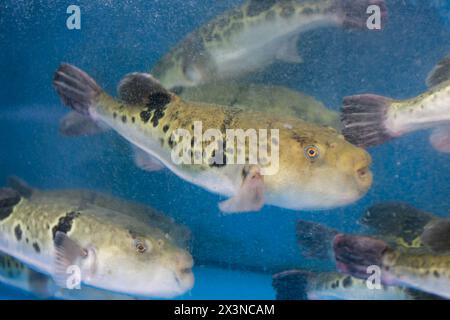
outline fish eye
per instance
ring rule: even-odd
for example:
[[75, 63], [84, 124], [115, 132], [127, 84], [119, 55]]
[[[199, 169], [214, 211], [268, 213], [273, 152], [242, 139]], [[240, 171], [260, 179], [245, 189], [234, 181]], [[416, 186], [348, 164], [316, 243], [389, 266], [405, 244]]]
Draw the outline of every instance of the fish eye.
[[312, 145], [305, 147], [304, 152], [305, 152], [305, 156], [310, 160], [313, 161], [318, 159], [320, 155], [319, 150], [316, 146]]
[[141, 253], [145, 253], [147, 250], [147, 248], [145, 244], [141, 241], [137, 240], [135, 243], [135, 247], [137, 252], [143, 254]]

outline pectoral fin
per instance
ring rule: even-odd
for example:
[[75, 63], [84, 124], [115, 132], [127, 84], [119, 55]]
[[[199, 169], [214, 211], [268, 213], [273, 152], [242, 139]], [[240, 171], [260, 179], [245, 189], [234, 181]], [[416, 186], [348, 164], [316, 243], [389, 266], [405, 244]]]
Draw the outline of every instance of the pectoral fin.
[[430, 137], [430, 142], [431, 144], [437, 151], [445, 153], [450, 153], [450, 127], [442, 127], [435, 129], [432, 133]]
[[263, 176], [261, 175], [259, 167], [253, 166], [246, 172], [241, 187], [235, 195], [231, 198], [219, 204], [220, 210], [225, 213], [233, 213], [246, 212], [259, 211], [263, 207], [264, 203], [264, 183]]
[[105, 132], [107, 129], [98, 124], [92, 119], [88, 116], [81, 114], [77, 112], [70, 112], [61, 119], [60, 124], [59, 130], [62, 135], [71, 137], [78, 136], [89, 135], [93, 135]]
[[295, 36], [295, 37], [290, 38], [282, 43], [278, 51], [277, 50], [276, 58], [279, 60], [290, 63], [302, 63], [303, 61], [302, 57], [299, 55], [297, 45], [299, 36]]
[[[54, 243], [55, 249], [54, 274], [54, 281], [60, 286], [66, 288], [69, 277], [73, 271], [71, 271], [71, 267], [78, 267], [81, 273], [82, 268], [82, 260], [92, 263], [96, 259], [92, 255], [92, 251], [82, 247], [78, 243], [74, 241], [64, 233], [58, 231], [55, 236]], [[92, 270], [92, 268], [88, 268], [87, 270]], [[84, 279], [84, 275], [80, 274], [81, 275]]]
[[138, 148], [134, 147], [134, 161], [136, 165], [136, 166], [145, 171], [153, 172], [162, 170], [165, 168], [163, 164], [158, 160], [142, 150]]

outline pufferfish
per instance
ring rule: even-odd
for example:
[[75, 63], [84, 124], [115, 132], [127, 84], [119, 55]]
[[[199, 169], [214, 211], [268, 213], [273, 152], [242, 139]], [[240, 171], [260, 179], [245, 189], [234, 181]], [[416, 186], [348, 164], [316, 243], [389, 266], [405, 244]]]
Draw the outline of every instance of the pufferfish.
[[[366, 151], [349, 143], [336, 130], [315, 125], [296, 118], [274, 116], [269, 114], [233, 107], [185, 101], [165, 88], [149, 74], [135, 73], [126, 76], [119, 85], [119, 99], [115, 99], [105, 93], [95, 81], [83, 71], [69, 64], [62, 64], [55, 74], [53, 83], [64, 104], [72, 108], [88, 121], [103, 127], [112, 129], [141, 151], [143, 162], [156, 160], [181, 178], [205, 189], [230, 198], [219, 205], [221, 210], [225, 213], [259, 211], [266, 204], [296, 210], [308, 210], [327, 209], [349, 204], [361, 198], [369, 189], [372, 183], [372, 174], [370, 170], [371, 158]], [[238, 139], [228, 140], [229, 131], [245, 133], [252, 130], [257, 133], [256, 139], [246, 136], [244, 145], [239, 144]], [[191, 148], [188, 158], [194, 163], [174, 161], [174, 154]], [[210, 129], [222, 136], [215, 135], [207, 144], [205, 136]], [[256, 156], [251, 152], [251, 145], [259, 150]], [[190, 137], [186, 143], [186, 136], [179, 135], [180, 129]], [[197, 131], [199, 122], [201, 126], [199, 142]], [[276, 169], [267, 175], [268, 167]], [[266, 149], [266, 153], [261, 153], [261, 149]], [[245, 158], [241, 162], [235, 160]]]

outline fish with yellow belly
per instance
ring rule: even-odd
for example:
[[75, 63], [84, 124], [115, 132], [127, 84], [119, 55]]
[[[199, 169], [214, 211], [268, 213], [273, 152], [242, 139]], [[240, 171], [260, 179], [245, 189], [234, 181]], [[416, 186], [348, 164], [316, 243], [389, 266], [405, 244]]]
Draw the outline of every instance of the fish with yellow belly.
[[234, 79], [262, 69], [277, 60], [292, 63], [300, 63], [302, 59], [298, 53], [297, 45], [302, 34], [311, 30], [327, 27], [340, 27], [370, 31], [366, 24], [371, 16], [367, 13], [371, 6], [375, 6], [379, 9], [380, 29], [384, 24], [387, 10], [384, 0], [247, 0], [241, 6], [234, 8], [215, 18], [188, 35], [159, 61], [150, 72], [159, 79], [164, 87], [171, 89], [177, 86], [195, 86], [218, 80]]
[[[278, 118], [266, 113], [253, 112], [231, 107], [184, 101], [166, 89], [150, 75], [136, 73], [128, 75], [119, 85], [119, 99], [115, 99], [105, 93], [90, 76], [81, 70], [69, 64], [64, 64], [56, 71], [53, 83], [64, 104], [72, 108], [88, 120], [114, 130], [148, 156], [157, 160], [181, 178], [210, 191], [231, 198], [219, 205], [223, 212], [235, 212], [258, 211], [265, 203], [291, 209], [309, 210], [330, 208], [346, 205], [360, 199], [372, 185], [371, 158], [366, 151], [349, 143], [334, 129], [321, 127], [295, 118]], [[259, 152], [264, 147], [268, 149], [265, 158], [258, 152], [256, 162], [250, 151], [251, 139], [244, 136], [245, 143], [241, 149], [237, 138], [229, 141], [216, 136], [209, 144], [196, 140], [198, 124], [205, 130], [203, 138], [210, 129], [217, 133], [227, 135], [229, 130], [245, 132], [253, 130], [258, 133], [271, 131], [271, 138], [260, 134], [255, 143]], [[189, 156], [194, 163], [179, 162], [173, 157], [178, 151], [192, 145]], [[266, 175], [269, 152], [277, 170]], [[185, 139], [180, 139], [180, 130], [191, 136], [186, 147]], [[233, 161], [245, 155], [243, 162]]]

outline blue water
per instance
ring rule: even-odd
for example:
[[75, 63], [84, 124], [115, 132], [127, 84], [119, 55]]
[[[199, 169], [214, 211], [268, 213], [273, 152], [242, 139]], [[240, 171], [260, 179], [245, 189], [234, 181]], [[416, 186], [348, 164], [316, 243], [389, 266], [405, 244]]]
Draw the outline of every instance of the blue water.
[[[315, 212], [298, 212], [267, 206], [259, 213], [224, 216], [219, 213], [217, 205], [221, 198], [183, 181], [169, 172], [147, 173], [136, 168], [132, 161], [130, 147], [113, 132], [94, 137], [69, 139], [58, 135], [58, 120], [68, 111], [61, 104], [51, 85], [52, 74], [61, 62], [70, 62], [87, 71], [112, 94], [124, 74], [136, 71], [146, 71], [181, 38], [213, 17], [241, 1], [174, 0], [166, 1], [24, 1], [20, 2], [4, 0], [0, 5], [0, 185], [5, 185], [8, 175], [17, 175], [27, 180], [31, 185], [42, 188], [91, 188], [151, 205], [190, 227], [194, 236], [193, 253], [196, 263], [197, 284], [187, 298], [274, 298], [270, 278], [272, 273], [295, 267], [323, 270], [333, 268], [328, 264], [303, 258], [296, 245], [294, 228], [296, 219], [314, 220], [344, 231], [358, 231], [356, 220], [364, 209], [372, 204], [388, 200], [399, 200], [440, 215], [447, 215], [450, 211], [450, 155], [436, 153], [428, 143], [428, 132], [419, 132], [369, 150], [373, 158], [374, 185], [366, 197], [352, 205], [334, 210]], [[284, 85], [311, 94], [337, 111], [343, 96], [368, 92], [399, 98], [414, 96], [426, 90], [424, 79], [435, 63], [450, 52], [449, 1], [412, 1], [388, 0], [389, 21], [384, 31], [366, 33], [327, 29], [314, 31], [304, 36], [298, 46], [305, 63], [298, 65], [277, 63], [252, 77], [251, 81]], [[78, 31], [65, 28], [67, 6], [73, 2], [82, 8], [82, 28]], [[13, 290], [0, 287], [0, 298], [26, 297]]]

